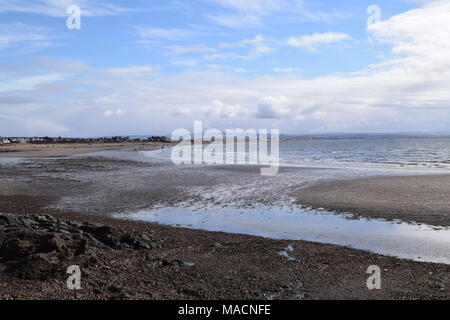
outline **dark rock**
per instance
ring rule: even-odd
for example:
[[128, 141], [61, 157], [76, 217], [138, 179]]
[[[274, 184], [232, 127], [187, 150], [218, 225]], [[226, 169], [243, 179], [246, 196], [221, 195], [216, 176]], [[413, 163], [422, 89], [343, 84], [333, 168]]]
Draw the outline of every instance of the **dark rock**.
[[36, 254], [25, 257], [22, 261], [13, 264], [6, 270], [21, 279], [34, 280], [46, 280], [53, 276], [58, 272], [58, 268], [57, 264], [44, 255], [40, 254]]
[[[81, 255], [91, 256], [93, 265], [98, 262], [95, 256], [95, 250], [146, 250], [161, 247], [158, 243], [146, 237], [139, 238], [109, 226], [86, 223], [82, 224], [66, 222], [56, 219], [48, 215], [14, 215], [0, 214], [0, 261], [8, 264], [7, 271], [21, 278], [28, 279], [46, 279], [58, 272], [64, 272], [67, 261]], [[179, 266], [184, 265], [180, 261]]]
[[171, 261], [164, 260], [162, 261], [162, 265], [168, 266], [185, 267], [192, 267], [196, 265], [193, 263], [186, 262], [176, 259]]

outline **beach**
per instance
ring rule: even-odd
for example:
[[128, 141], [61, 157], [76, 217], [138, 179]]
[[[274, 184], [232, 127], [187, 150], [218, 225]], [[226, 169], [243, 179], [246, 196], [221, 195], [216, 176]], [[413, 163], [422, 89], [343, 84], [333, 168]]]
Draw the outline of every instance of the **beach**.
[[359, 179], [348, 181], [342, 181], [326, 183], [303, 190], [298, 194], [298, 202], [313, 207], [320, 207], [339, 212], [351, 212], [357, 215], [373, 218], [379, 218], [392, 220], [397, 219], [446, 227], [450, 226], [450, 176], [446, 174], [427, 176], [379, 177], [367, 179]]
[[[448, 264], [419, 262], [336, 245], [311, 241], [274, 239], [241, 234], [208, 231], [118, 218], [136, 212], [164, 207], [236, 207], [275, 206], [281, 203], [306, 205], [348, 212], [370, 218], [399, 219], [443, 227], [449, 224], [445, 195], [449, 186], [444, 175], [373, 177], [361, 179], [360, 174], [351, 175], [345, 173], [346, 180], [330, 182], [328, 178], [336, 173], [331, 169], [282, 167], [278, 176], [261, 178], [258, 168], [247, 166], [175, 166], [165, 160], [145, 158], [134, 145], [87, 155], [80, 154], [67, 157], [28, 159], [13, 153], [0, 166], [0, 213], [16, 216], [35, 215], [17, 225], [8, 222], [8, 232], [14, 232], [21, 241], [5, 244], [4, 237], [1, 250], [19, 249], [25, 255], [0, 261], [1, 275], [0, 297], [6, 299], [301, 299], [450, 299], [450, 268]], [[82, 271], [82, 290], [71, 291], [66, 288], [66, 267], [79, 264]], [[367, 290], [367, 268], [372, 265], [380, 266], [382, 273], [382, 290]], [[15, 221], [9, 216], [5, 221]]]
[[120, 150], [128, 148], [136, 148], [144, 150], [152, 150], [155, 146], [160, 147], [160, 143], [147, 142], [143, 143], [129, 142], [125, 142], [121, 143], [81, 143], [59, 144], [29, 144], [25, 143], [21, 144], [6, 145], [0, 146], [0, 156], [5, 157], [30, 158], [37, 157], [59, 157], [89, 153], [107, 150]]

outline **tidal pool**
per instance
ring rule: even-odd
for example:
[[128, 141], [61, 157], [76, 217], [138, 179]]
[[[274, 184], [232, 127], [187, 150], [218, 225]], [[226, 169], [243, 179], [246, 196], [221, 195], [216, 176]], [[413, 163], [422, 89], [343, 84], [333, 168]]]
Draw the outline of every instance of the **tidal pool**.
[[450, 264], [450, 229], [420, 224], [359, 218], [349, 215], [336, 214], [322, 210], [313, 210], [305, 208], [263, 207], [238, 209], [234, 208], [217, 208], [167, 207], [133, 213], [116, 215], [117, 217], [194, 229], [253, 235], [276, 239], [291, 240], [303, 240], [341, 245], [391, 256], [419, 261]]

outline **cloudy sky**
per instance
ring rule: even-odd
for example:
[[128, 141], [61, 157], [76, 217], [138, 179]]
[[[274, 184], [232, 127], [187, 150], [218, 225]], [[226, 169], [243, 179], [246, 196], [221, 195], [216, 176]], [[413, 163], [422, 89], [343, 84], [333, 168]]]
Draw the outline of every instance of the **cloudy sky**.
[[[128, 0], [0, 0], [0, 136], [27, 135], [80, 136], [152, 134], [170, 134], [175, 128], [191, 128], [194, 120], [203, 120], [207, 128], [280, 128], [282, 133], [387, 132], [419, 132], [450, 133], [450, 1], [396, 0]], [[81, 10], [81, 29], [68, 29], [77, 21], [70, 18], [66, 8], [76, 4]], [[379, 22], [376, 15], [379, 8], [381, 14]]]

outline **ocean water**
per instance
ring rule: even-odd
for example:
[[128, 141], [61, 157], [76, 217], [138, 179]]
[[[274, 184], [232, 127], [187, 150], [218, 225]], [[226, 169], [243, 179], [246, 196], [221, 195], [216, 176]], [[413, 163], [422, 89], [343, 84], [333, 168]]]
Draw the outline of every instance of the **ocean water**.
[[417, 261], [450, 264], [450, 228], [436, 227], [423, 224], [406, 223], [399, 221], [389, 221], [361, 218], [357, 219], [349, 214], [336, 214], [322, 210], [314, 210], [306, 208], [272, 207], [261, 206], [254, 208], [221, 208], [217, 207], [203, 208], [168, 207], [118, 215], [116, 217], [158, 223], [175, 226], [212, 231], [217, 231], [240, 234], [246, 234], [275, 239], [290, 240], [303, 240], [341, 245], [354, 248]]
[[[288, 140], [280, 142], [280, 152], [279, 156], [281, 165], [292, 166], [323, 167], [350, 167], [385, 168], [450, 169], [450, 138], [394, 138], [390, 139], [358, 138], [356, 139], [314, 139]], [[171, 149], [167, 148], [160, 150], [145, 152], [147, 156], [170, 159]], [[245, 154], [248, 160], [248, 146]]]
[[346, 139], [312, 140], [292, 141], [282, 142], [280, 148], [281, 158], [281, 162], [294, 164], [309, 163], [335, 165], [397, 166], [404, 167], [433, 168], [450, 168], [450, 138], [425, 138], [369, 139]]

